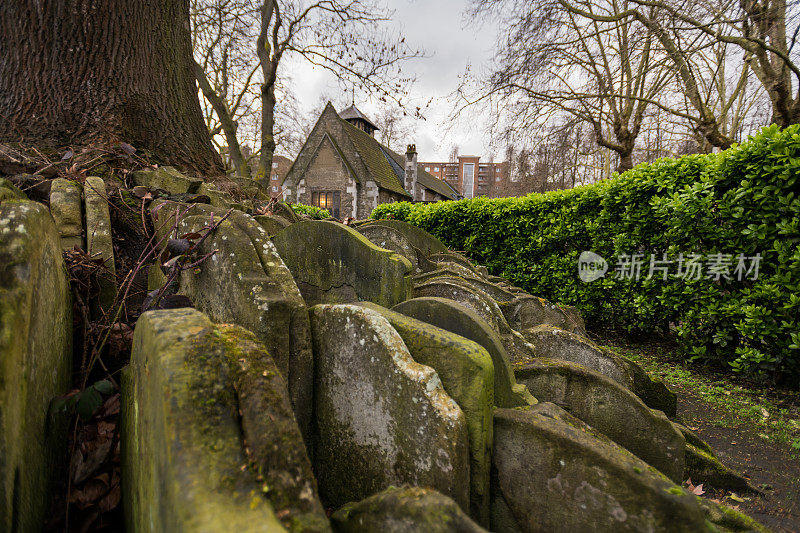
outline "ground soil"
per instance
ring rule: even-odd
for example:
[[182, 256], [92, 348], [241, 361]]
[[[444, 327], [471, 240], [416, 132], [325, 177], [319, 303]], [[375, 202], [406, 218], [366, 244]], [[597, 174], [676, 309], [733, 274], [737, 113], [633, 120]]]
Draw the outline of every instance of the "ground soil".
[[710, 404], [688, 390], [674, 386], [670, 388], [678, 394], [678, 416], [713, 448], [722, 462], [751, 480], [751, 484], [757, 487], [764, 487], [763, 494], [739, 494], [735, 496], [745, 498], [744, 502], [731, 501], [729, 492], [717, 491], [710, 487], [706, 496], [723, 500], [727, 505], [738, 505], [741, 510], [776, 532], [800, 532], [800, 460], [790, 452], [787, 446], [769, 442], [748, 426], [720, 427], [716, 422], [725, 416], [723, 409]]

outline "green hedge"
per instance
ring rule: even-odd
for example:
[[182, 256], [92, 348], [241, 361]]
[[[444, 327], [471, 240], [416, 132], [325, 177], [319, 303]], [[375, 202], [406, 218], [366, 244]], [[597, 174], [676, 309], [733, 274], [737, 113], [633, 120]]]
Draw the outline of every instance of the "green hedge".
[[[404, 219], [436, 235], [453, 249], [462, 250], [495, 273], [537, 295], [578, 306], [590, 326], [611, 327], [633, 333], [665, 332], [676, 326], [681, 348], [688, 359], [728, 363], [734, 370], [795, 379], [800, 375], [800, 125], [780, 130], [774, 126], [721, 154], [687, 156], [641, 165], [624, 174], [593, 185], [517, 198], [464, 200], [431, 204], [386, 203], [377, 207], [371, 217]], [[732, 254], [731, 272], [736, 268], [739, 253], [748, 258], [761, 254], [757, 280], [752, 272], [742, 280], [675, 277], [679, 254], [701, 253], [707, 262], [714, 253]], [[578, 257], [583, 250], [595, 252], [609, 261], [609, 272], [597, 281], [585, 283], [578, 278]], [[618, 255], [644, 254], [641, 279], [618, 278], [615, 269]], [[657, 275], [647, 279], [650, 254], [673, 261], [667, 281]]]
[[293, 203], [287, 205], [289, 205], [295, 213], [307, 215], [314, 219], [318, 220], [322, 220], [330, 218], [330, 214], [328, 210], [313, 206], [303, 204]]

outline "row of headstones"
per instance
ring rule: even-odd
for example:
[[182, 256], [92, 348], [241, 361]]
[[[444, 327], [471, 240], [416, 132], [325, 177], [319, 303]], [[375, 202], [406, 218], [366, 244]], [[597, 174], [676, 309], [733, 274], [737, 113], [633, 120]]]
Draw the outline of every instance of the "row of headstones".
[[[264, 235], [270, 233], [268, 224], [262, 222], [259, 229], [242, 217], [230, 221], [231, 228], [238, 225], [251, 241], [255, 250], [262, 255], [261, 264], [279, 268], [282, 263], [287, 266], [300, 292], [301, 301], [310, 305], [327, 302], [369, 301], [383, 305], [383, 313], [390, 313], [385, 307], [400, 304], [414, 294], [413, 264], [408, 259], [375, 247], [375, 245], [344, 225], [327, 222], [296, 222], [275, 232], [270, 242]], [[349, 431], [340, 430], [332, 431], [330, 435], [340, 437], [344, 434], [353, 434], [367, 440], [351, 442], [353, 449], [347, 453], [342, 453], [343, 442], [329, 437], [322, 440], [322, 450], [336, 450], [332, 455], [338, 458], [333, 467], [314, 461], [324, 500], [341, 504], [330, 495], [327, 486], [340, 487], [332, 494], [346, 494], [337, 483], [344, 483], [341, 479], [383, 479], [368, 470], [371, 464], [375, 468], [376, 456], [394, 457], [391, 446], [380, 454], [359, 452], [363, 446], [382, 441], [371, 433], [364, 434], [364, 428], [381, 419], [367, 405], [355, 404], [353, 412], [334, 417], [335, 421], [350, 420]], [[428, 309], [423, 313], [428, 323], [419, 323], [442, 334], [448, 330], [431, 327], [430, 322], [441, 323], [441, 317], [449, 315], [435, 306], [440, 305], [468, 318], [462, 320], [461, 333], [477, 336], [476, 331], [482, 331], [487, 345], [493, 346], [496, 360], [489, 356], [495, 376], [502, 375], [501, 379], [492, 379], [495, 383], [494, 398], [489, 404], [488, 411], [495, 406], [503, 406], [503, 401], [509, 401], [509, 407], [536, 403], [525, 389], [515, 384], [502, 341], [498, 342], [498, 336], [475, 314], [451, 301], [429, 300], [424, 298], [406, 301], [409, 310], [415, 305], [434, 306], [433, 310]], [[182, 287], [190, 296], [205, 299], [204, 309], [216, 309], [217, 320], [234, 321], [210, 295], [242, 294], [242, 288], [246, 296], [239, 302], [256, 301], [265, 294], [262, 286], [243, 287], [209, 290], [208, 283], [224, 278], [253, 281], [254, 277], [244, 273], [242, 260], [247, 256], [241, 252], [247, 248], [247, 239], [243, 239], [243, 246], [228, 244], [237, 240], [229, 234], [225, 240], [220, 238], [209, 243], [209, 250], [218, 249], [222, 258], [234, 258], [229, 266], [231, 270], [224, 276], [212, 266], [203, 281], [196, 277], [204, 274], [190, 273]], [[652, 412], [629, 392], [616, 402], [635, 401], [632, 411], [646, 424], [654, 420], [657, 431], [644, 431], [641, 440], [654, 449], [650, 456], [664, 459], [660, 465], [678, 480], [682, 473], [683, 436], [662, 415]], [[320, 420], [320, 413], [332, 411], [320, 405], [326, 379], [331, 372], [320, 370], [321, 349], [316, 334], [314, 338], [314, 348], [310, 364], [314, 378], [312, 394], [314, 419], [311, 425], [317, 428], [326, 427], [332, 422], [327, 418]], [[332, 347], [348, 346], [346, 353], [355, 353], [360, 365], [334, 375], [357, 375], [376, 348], [360, 352], [352, 344], [354, 339], [363, 345], [368, 345], [368, 339], [355, 337], [348, 331], [339, 337], [329, 334], [321, 338], [332, 337]], [[485, 519], [487, 507], [476, 504], [488, 491], [479, 487], [485, 487], [480, 468], [472, 467], [469, 472], [477, 474], [471, 478], [472, 516]], [[474, 436], [469, 445], [470, 465], [483, 464], [486, 470], [487, 462], [477, 451], [486, 444]], [[362, 381], [356, 381], [337, 393], [351, 404], [365, 385]], [[454, 399], [464, 412], [470, 411], [468, 419], [473, 418], [472, 428], [486, 427], [473, 422], [479, 418], [474, 407], [464, 408], [476, 398], [461, 396]], [[381, 483], [401, 482], [419, 483], [418, 474], [408, 474]], [[297, 363], [297, 359], [290, 356], [287, 371], [289, 376], [309, 375], [299, 370], [293, 372], [291, 367]], [[189, 221], [179, 230], [198, 231], [200, 220]], [[292, 392], [293, 388], [304, 388], [302, 383], [290, 384], [289, 389], [294, 399], [308, 396]], [[447, 495], [447, 487], [464, 485], [450, 481], [438, 487]], [[315, 452], [320, 446], [319, 435], [315, 434], [313, 441]], [[371, 484], [359, 481], [355, 486], [362, 491]], [[293, 292], [291, 287], [284, 285], [280, 292], [284, 295]], [[452, 396], [456, 386], [451, 384], [445, 388]], [[346, 359], [343, 353], [333, 359], [340, 362]], [[358, 477], [361, 468], [367, 469], [368, 474]], [[270, 306], [255, 306], [262, 311], [268, 311]], [[241, 317], [249, 314], [240, 312], [237, 323], [242, 323]], [[414, 343], [403, 337], [403, 343], [407, 346]], [[396, 354], [400, 348], [395, 346], [388, 351]], [[464, 374], [463, 366], [456, 365], [459, 373]], [[600, 384], [600, 389], [612, 380], [607, 379]], [[481, 431], [476, 429], [469, 435], [480, 435]], [[408, 436], [396, 440], [412, 442]], [[612, 384], [611, 388], [615, 392], [621, 388]], [[338, 474], [325, 476], [331, 469]], [[273, 323], [276, 319], [267, 317], [266, 322]], [[442, 371], [433, 364], [440, 378]], [[378, 373], [385, 379], [386, 369]], [[392, 423], [385, 423], [379, 427], [391, 427]], [[274, 246], [277, 255], [270, 251], [270, 246]], [[373, 386], [367, 388], [374, 397]], [[422, 356], [414, 356], [411, 360], [419, 360]], [[490, 353], [478, 343], [478, 348]], [[351, 494], [344, 499], [357, 498]], [[406, 450], [406, 454], [420, 454]], [[647, 450], [647, 446], [641, 446], [640, 450]], [[203, 290], [202, 296], [198, 290], [201, 286]], [[401, 405], [398, 409], [410, 409]], [[449, 324], [451, 330], [457, 327]], [[209, 210], [201, 206], [199, 210]], [[488, 410], [484, 404], [484, 413]], [[311, 312], [313, 318], [315, 308]], [[390, 324], [396, 329], [395, 323]]]
[[[270, 242], [266, 226], [236, 212], [207, 242], [208, 251], [219, 250], [200, 269], [184, 272], [179, 285], [214, 320], [247, 326], [253, 333], [214, 324], [195, 311], [160, 311], [146, 314], [137, 326], [133, 361], [125, 381], [125, 494], [131, 523], [147, 530], [155, 524], [229, 529], [234, 523], [256, 531], [278, 522], [291, 529], [326, 529], [314, 486], [319, 479], [322, 501], [337, 506], [350, 500], [368, 499], [340, 510], [334, 524], [371, 524], [376, 531], [380, 520], [415, 519], [418, 526], [445, 512], [453, 525], [470, 523], [458, 508], [497, 530], [567, 530], [574, 527], [639, 529], [662, 509], [688, 531], [705, 519], [700, 505], [653, 469], [553, 404], [539, 404], [513, 380], [502, 339], [474, 312], [450, 300], [426, 297], [408, 300], [417, 286], [411, 260], [379, 248], [343, 225], [293, 221]], [[179, 219], [180, 231], [202, 230], [209, 221], [209, 207], [194, 206]], [[482, 331], [477, 341], [431, 325], [447, 313], [458, 316], [464, 332]], [[153, 210], [154, 222], [165, 237], [171, 231], [175, 206]], [[372, 494], [389, 485], [404, 483], [436, 488], [445, 495], [407, 489]], [[305, 302], [358, 300], [380, 304], [355, 306], [321, 305], [306, 311]], [[265, 522], [252, 522], [244, 508], [263, 512]], [[26, 311], [30, 318], [41, 312], [36, 305]], [[15, 226], [34, 227], [29, 221], [15, 221]]]

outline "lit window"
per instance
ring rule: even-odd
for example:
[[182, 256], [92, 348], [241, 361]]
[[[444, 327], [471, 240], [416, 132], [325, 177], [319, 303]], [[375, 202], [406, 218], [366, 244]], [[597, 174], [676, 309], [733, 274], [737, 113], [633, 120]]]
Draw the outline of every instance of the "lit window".
[[339, 212], [340, 212], [340, 191], [318, 191], [316, 192], [312, 192], [312, 205], [324, 209], [328, 210], [332, 217], [336, 218], [340, 218]]
[[273, 162], [272, 164], [272, 168], [274, 169], [278, 168], [278, 164], [277, 162]]
[[279, 191], [279, 187], [277, 186], [272, 186], [272, 191], [275, 192]]
[[426, 171], [430, 171], [430, 167], [427, 167], [426, 165], [425, 170]]
[[439, 171], [439, 167], [434, 167], [434, 171], [438, 172]]
[[496, 182], [502, 181], [500, 180], [502, 179], [498, 176], [497, 178], [496, 176]]

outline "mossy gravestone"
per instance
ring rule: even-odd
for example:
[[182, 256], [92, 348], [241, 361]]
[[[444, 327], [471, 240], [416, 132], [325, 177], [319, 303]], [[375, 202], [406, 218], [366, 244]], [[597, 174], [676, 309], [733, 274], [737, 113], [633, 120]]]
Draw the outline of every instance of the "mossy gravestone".
[[123, 491], [128, 531], [269, 532], [287, 529], [297, 531], [329, 531], [328, 521], [316, 494], [316, 486], [299, 430], [292, 415], [286, 387], [273, 361], [251, 333], [234, 326], [215, 326], [205, 315], [193, 309], [149, 311], [141, 316], [135, 330], [131, 363], [123, 375], [122, 402]]
[[400, 335], [414, 360], [418, 363], [432, 367], [438, 374], [445, 390], [458, 404], [465, 414], [469, 436], [470, 462], [470, 514], [483, 524], [488, 526], [489, 498], [489, 476], [492, 446], [492, 414], [494, 406], [494, 368], [490, 355], [482, 346], [461, 336], [371, 303], [361, 303], [361, 305], [382, 315]]
[[480, 533], [486, 531], [471, 520], [452, 499], [430, 489], [405, 486], [407, 487], [391, 487], [359, 502], [348, 503], [331, 516], [336, 533], [364, 533], [368, 532], [381, 533]]
[[674, 484], [654, 469], [553, 404], [543, 403], [525, 410], [498, 409], [495, 413], [495, 451], [493, 460], [497, 478], [493, 481], [492, 531], [557, 532], [598, 531], [643, 531], [698, 532], [707, 531], [704, 514], [695, 497]]
[[310, 310], [315, 357], [314, 462], [321, 495], [325, 503], [333, 507], [362, 499], [391, 485], [408, 484], [433, 488], [451, 497], [465, 510], [469, 510], [469, 462], [467, 426], [463, 412], [444, 390], [436, 371], [414, 361], [401, 338], [386, 319], [374, 311], [355, 305], [317, 305]]
[[516, 381], [525, 385], [541, 401], [555, 403], [661, 471], [678, 484], [683, 480], [685, 439], [662, 412], [650, 409], [631, 391], [604, 375], [577, 364], [551, 359], [541, 359], [514, 367]]
[[[262, 227], [249, 216], [234, 210], [230, 215], [203, 243], [196, 252], [198, 257], [213, 254], [194, 269], [182, 271], [179, 281], [179, 292], [189, 297], [196, 306], [216, 321], [235, 323], [250, 330], [268, 347], [273, 358], [286, 379], [297, 418], [304, 435], [308, 437], [311, 412], [312, 378], [312, 364], [310, 328], [306, 306], [292, 276]], [[171, 202], [154, 203], [151, 215], [160, 235], [166, 235], [174, 220], [176, 211], [182, 213], [177, 233], [201, 232], [215, 220], [218, 222], [223, 214], [211, 206], [197, 204], [191, 207]]]
[[98, 177], [87, 177], [84, 184], [85, 213], [86, 225], [86, 250], [92, 256], [102, 259], [106, 271], [99, 276], [100, 293], [98, 298], [100, 309], [95, 312], [99, 315], [110, 312], [117, 295], [116, 273], [110, 217], [105, 183]]
[[78, 183], [61, 178], [52, 180], [50, 194], [50, 210], [60, 234], [63, 250], [71, 250], [75, 247], [86, 249], [83, 240], [83, 221], [81, 199], [81, 188]]
[[530, 405], [536, 402], [525, 386], [516, 382], [508, 357], [498, 334], [473, 311], [445, 298], [426, 297], [408, 300], [397, 305], [392, 310], [464, 337], [477, 343], [487, 350], [492, 360], [494, 369], [494, 401], [498, 407], [517, 407]]
[[72, 309], [70, 292], [59, 235], [49, 211], [44, 205], [26, 200], [4, 200], [0, 205], [0, 531], [39, 531], [49, 513], [52, 477], [58, 473], [59, 453], [63, 451], [65, 433], [63, 424], [47, 416], [51, 399], [68, 391], [72, 366]]
[[410, 297], [410, 277], [412, 270], [410, 262], [399, 254], [379, 248], [353, 229], [339, 223], [328, 221], [301, 221], [286, 228], [271, 238], [281, 257], [293, 275], [308, 305], [320, 303], [348, 303], [360, 301], [371, 301], [387, 308]]

